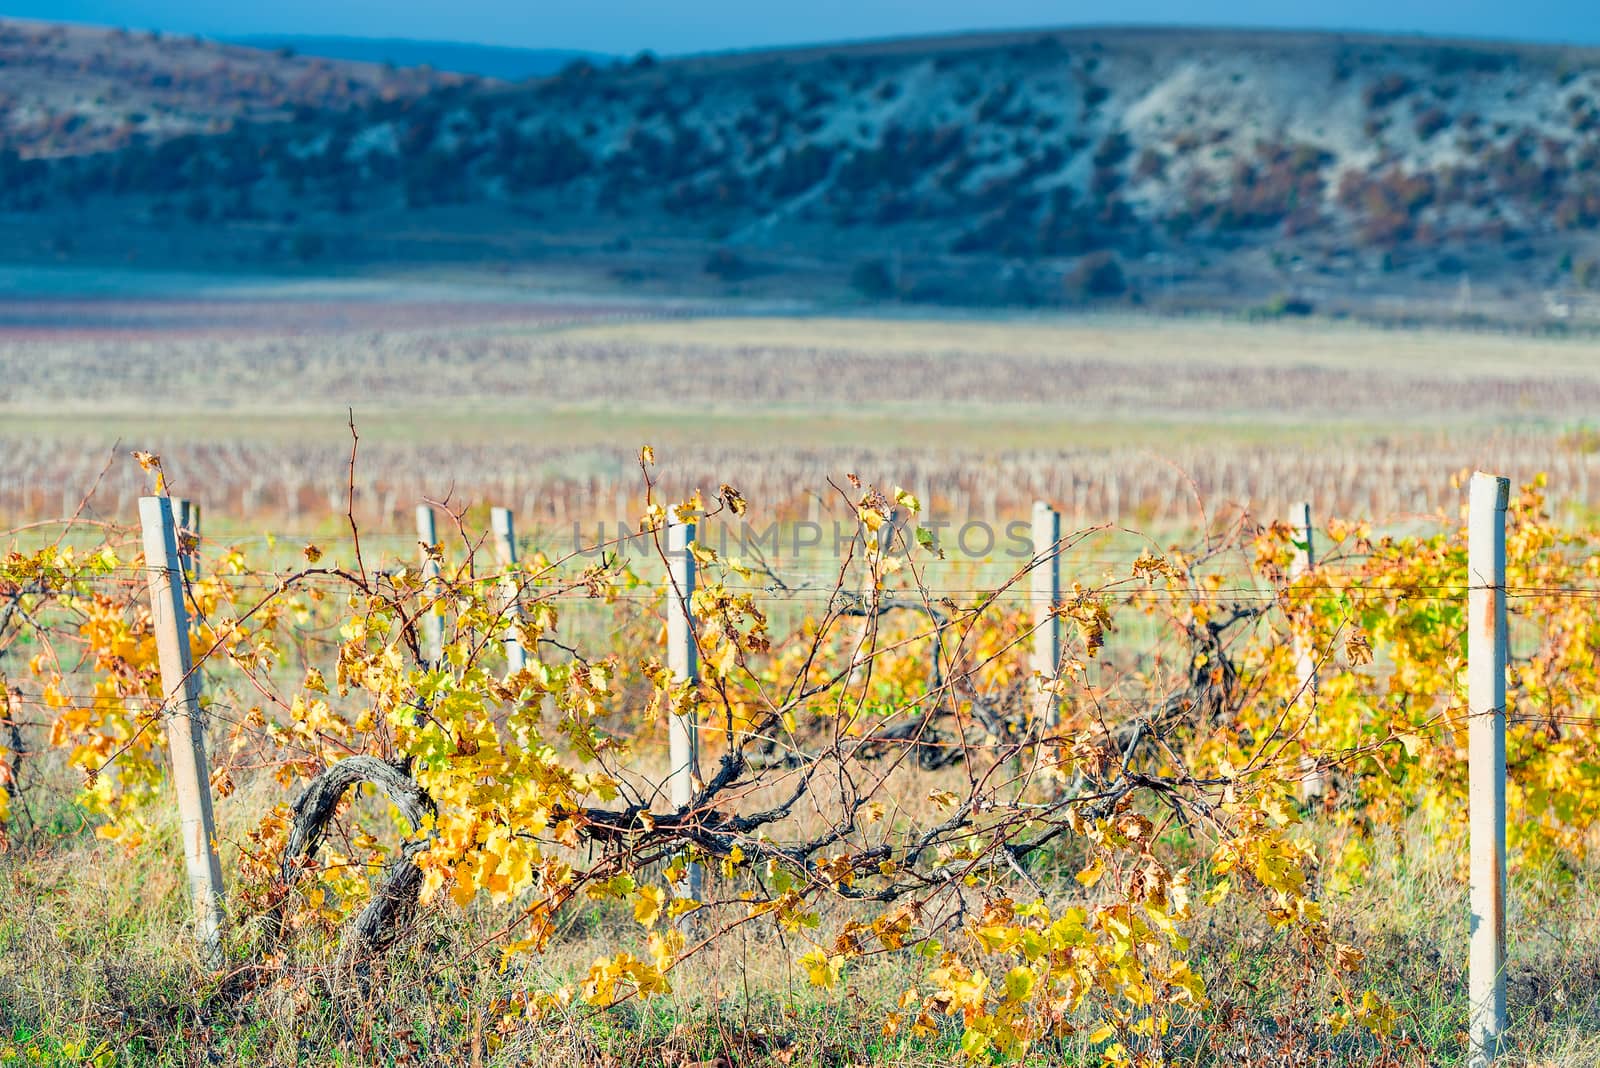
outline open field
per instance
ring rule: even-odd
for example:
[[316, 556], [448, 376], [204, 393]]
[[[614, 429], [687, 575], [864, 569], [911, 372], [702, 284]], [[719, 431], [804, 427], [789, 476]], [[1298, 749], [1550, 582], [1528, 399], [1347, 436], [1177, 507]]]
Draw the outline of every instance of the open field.
[[638, 444], [660, 447], [672, 491], [729, 481], [790, 518], [814, 514], [806, 498], [849, 471], [916, 490], [949, 516], [1020, 516], [1036, 497], [1058, 501], [1081, 525], [1108, 519], [1193, 523], [1197, 496], [1208, 510], [1240, 504], [1274, 515], [1294, 499], [1312, 499], [1325, 514], [1433, 512], [1451, 501], [1449, 474], [1493, 461], [1522, 476], [1549, 470], [1584, 499], [1596, 459], [1588, 430], [1600, 405], [1600, 342], [1591, 339], [1373, 329], [1326, 323], [1279, 325], [1125, 318], [814, 318], [721, 314], [691, 305], [457, 299], [443, 286], [424, 301], [306, 293], [212, 299], [24, 300], [0, 305], [0, 405], [7, 460], [0, 468], [0, 515], [32, 518], [64, 512], [110, 458], [90, 514], [127, 517], [142, 477], [125, 454], [136, 446], [167, 455], [171, 475], [221, 523], [260, 517], [311, 527], [344, 512], [349, 408], [363, 438], [357, 477], [365, 517], [378, 528], [403, 530], [417, 498], [505, 502], [529, 517], [563, 521], [630, 514]]

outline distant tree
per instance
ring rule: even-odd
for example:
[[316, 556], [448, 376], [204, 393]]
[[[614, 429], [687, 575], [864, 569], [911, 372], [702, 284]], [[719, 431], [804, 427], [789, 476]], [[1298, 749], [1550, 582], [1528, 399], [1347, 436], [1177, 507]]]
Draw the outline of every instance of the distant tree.
[[1134, 177], [1138, 180], [1157, 178], [1164, 176], [1166, 165], [1166, 159], [1160, 152], [1146, 147], [1140, 155], [1134, 170]]
[[729, 249], [723, 248], [712, 251], [704, 265], [704, 272], [725, 281], [734, 281], [748, 276], [752, 271], [750, 263], [737, 253]]
[[326, 250], [326, 242], [322, 235], [312, 231], [303, 231], [296, 234], [292, 241], [291, 248], [295, 257], [303, 262], [309, 262], [321, 258]]
[[1408, 77], [1395, 72], [1381, 77], [1366, 88], [1363, 93], [1363, 100], [1368, 110], [1383, 108], [1402, 98], [1415, 88], [1415, 83]]
[[758, 179], [772, 197], [788, 198], [811, 188], [828, 176], [833, 166], [835, 150], [832, 146], [823, 146], [812, 143], [800, 147], [786, 149], [779, 160], [762, 172]]
[[585, 174], [595, 162], [578, 140], [558, 127], [549, 126], [525, 138], [512, 126], [500, 132], [494, 165], [503, 173], [514, 190], [522, 191], [562, 184]]
[[1415, 127], [1419, 139], [1426, 141], [1450, 125], [1450, 117], [1442, 108], [1434, 107], [1428, 109], [1417, 117]]
[[1126, 278], [1118, 258], [1108, 250], [1099, 250], [1083, 256], [1064, 280], [1068, 295], [1080, 298], [1106, 298], [1120, 295], [1127, 290]]
[[1268, 319], [1292, 317], [1304, 317], [1312, 315], [1315, 310], [1314, 303], [1303, 297], [1285, 293], [1280, 293], [1275, 295], [1264, 304], [1250, 311], [1250, 317], [1256, 319]]
[[210, 200], [204, 192], [196, 191], [191, 196], [185, 206], [185, 214], [192, 222], [199, 223], [207, 221], [212, 216], [212, 208]]
[[851, 273], [850, 284], [855, 290], [868, 299], [879, 300], [892, 296], [894, 292], [893, 276], [888, 261], [880, 257], [863, 260], [856, 263]]

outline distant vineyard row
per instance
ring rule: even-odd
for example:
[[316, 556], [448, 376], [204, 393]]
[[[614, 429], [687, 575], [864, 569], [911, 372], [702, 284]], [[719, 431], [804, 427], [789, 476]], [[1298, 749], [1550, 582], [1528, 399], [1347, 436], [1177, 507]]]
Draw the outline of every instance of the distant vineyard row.
[[[1322, 515], [1417, 515], [1451, 511], [1459, 502], [1446, 477], [1492, 452], [1512, 471], [1546, 471], [1574, 490], [1569, 507], [1583, 509], [1600, 481], [1600, 452], [1586, 450], [1584, 439], [1528, 433], [1470, 437], [1413, 437], [1378, 446], [1199, 445], [1160, 450], [1127, 448], [1012, 451], [995, 456], [953, 450], [895, 449], [758, 450], [718, 447], [671, 449], [672, 467], [661, 485], [681, 497], [728, 480], [769, 502], [769, 515], [789, 521], [830, 517], [842, 504], [828, 481], [844, 487], [851, 472], [916, 492], [928, 513], [953, 521], [1024, 516], [1035, 500], [1053, 501], [1076, 526], [1111, 522], [1191, 525], [1244, 506], [1257, 516], [1282, 516], [1294, 501], [1310, 499]], [[356, 506], [365, 523], [379, 530], [408, 532], [414, 506], [425, 498], [463, 506], [505, 505], [533, 524], [638, 519], [641, 489], [630, 451], [620, 448], [364, 445], [356, 479]], [[349, 488], [345, 466], [349, 446], [264, 443], [190, 444], [168, 450], [173, 491], [203, 502], [209, 522], [225, 526], [273, 522], [306, 529], [345, 516]], [[83, 514], [129, 522], [149, 481], [125, 453], [38, 439], [0, 438], [0, 521], [21, 522], [73, 514], [103, 468]]]

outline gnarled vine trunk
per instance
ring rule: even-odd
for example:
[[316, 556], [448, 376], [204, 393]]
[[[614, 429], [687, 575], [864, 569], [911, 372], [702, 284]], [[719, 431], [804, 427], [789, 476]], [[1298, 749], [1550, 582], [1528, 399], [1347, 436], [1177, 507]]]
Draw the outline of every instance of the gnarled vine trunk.
[[[309, 784], [292, 805], [293, 826], [282, 862], [282, 873], [286, 883], [292, 880], [296, 860], [314, 855], [347, 789], [368, 782], [378, 788], [414, 828], [422, 825], [425, 816], [437, 814], [435, 802], [402, 768], [371, 756], [353, 756], [331, 766]], [[390, 865], [370, 901], [349, 927], [354, 949], [368, 953], [380, 952], [394, 943], [405, 923], [414, 912], [422, 883], [422, 872], [414, 860], [431, 842], [432, 834], [403, 844], [400, 858]]]

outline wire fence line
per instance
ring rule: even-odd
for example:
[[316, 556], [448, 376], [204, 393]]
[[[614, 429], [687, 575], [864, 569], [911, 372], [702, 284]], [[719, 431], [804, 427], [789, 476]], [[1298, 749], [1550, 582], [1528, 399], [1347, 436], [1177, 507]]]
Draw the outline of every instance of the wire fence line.
[[[552, 599], [586, 602], [617, 600], [649, 602], [660, 600], [663, 594], [659, 582], [646, 583], [646, 588], [613, 590], [598, 595], [576, 585], [575, 577], [540, 577], [519, 569], [478, 571], [473, 581], [494, 585], [515, 578], [524, 599]], [[1104, 587], [1109, 595], [1120, 600], [1177, 600], [1198, 601], [1243, 600], [1273, 603], [1284, 600], [1284, 594], [1262, 585], [1217, 587], [1181, 590], [1126, 585]], [[1324, 593], [1360, 593], [1414, 601], [1457, 601], [1477, 586], [1468, 583], [1382, 584], [1314, 581], [1304, 588]], [[947, 596], [988, 597], [1021, 604], [1039, 599], [1030, 590], [1001, 584], [952, 586], [932, 584], [885, 586], [879, 592], [885, 598], [926, 595], [934, 599]], [[719, 586], [727, 591], [765, 594], [777, 602], [822, 602], [861, 595], [850, 587], [799, 587], [769, 582], [719, 581]], [[103, 574], [69, 579], [71, 586], [88, 589], [124, 590], [144, 582], [149, 571], [140, 565], [128, 564], [105, 569]], [[1526, 585], [1508, 584], [1500, 588], [1508, 598], [1557, 597], [1600, 600], [1600, 585]], [[263, 578], [252, 574], [211, 575], [206, 578], [227, 590], [277, 590], [297, 571], [285, 570], [280, 577]], [[303, 575], [296, 578], [292, 587], [347, 588], [348, 581], [336, 575]], [[802, 577], [836, 579], [839, 573], [835, 570]], [[0, 591], [0, 599], [26, 596], [22, 591]], [[781, 577], [789, 580], [798, 577], [786, 570]]]
[[[1033, 569], [1058, 566], [1073, 543], [1033, 544], [1033, 555], [993, 583], [946, 575], [936, 581], [908, 566], [909, 578], [886, 580], [883, 557], [875, 549], [853, 575], [846, 560], [835, 569], [814, 567], [793, 585], [763, 562], [764, 581], [712, 555], [696, 563], [692, 531], [676, 526], [662, 555], [667, 581], [641, 581], [610, 561], [598, 566], [609, 580], [601, 585], [591, 570], [505, 566], [516, 558], [508, 514], [497, 515], [496, 533], [503, 535], [496, 566], [465, 577], [443, 558], [437, 575], [388, 573], [392, 606], [410, 605], [418, 616], [427, 604], [446, 603], [467, 584], [500, 592], [497, 622], [476, 614], [468, 626], [479, 648], [493, 650], [502, 631], [516, 707], [528, 703], [521, 668], [520, 608], [543, 601], [663, 608], [660, 619], [642, 611], [637, 618], [653, 629], [665, 624], [668, 640], [661, 644], [659, 630], [630, 638], [641, 646], [665, 644], [672, 676], [695, 691], [701, 684], [695, 614], [699, 595], [747, 595], [748, 604], [788, 604], [824, 615], [830, 623], [860, 616], [865, 629], [858, 635], [834, 633], [832, 656], [843, 659], [833, 676], [808, 693], [822, 701], [859, 685], [862, 737], [852, 739], [855, 754], [872, 745], [934, 753], [934, 767], [944, 754], [987, 754], [993, 758], [1058, 744], [1056, 718], [1031, 716], [1020, 692], [1029, 684], [1052, 688], [1048, 711], [1064, 681], [1122, 767], [1143, 739], [1161, 734], [1157, 716], [1191, 716], [1195, 708], [1241, 700], [1236, 691], [1261, 686], [1232, 664], [1220, 633], [1239, 620], [1261, 620], [1271, 608], [1292, 609], [1311, 595], [1455, 604], [1466, 609], [1459, 624], [1467, 651], [1466, 686], [1442, 678], [1435, 692], [1410, 695], [1436, 704], [1430, 719], [1412, 726], [1423, 731], [1464, 722], [1469, 739], [1472, 895], [1474, 912], [1472, 964], [1472, 1044], [1479, 1053], [1490, 1051], [1504, 1025], [1506, 733], [1508, 725], [1588, 725], [1596, 716], [1508, 709], [1509, 634], [1506, 601], [1541, 598], [1600, 600], [1600, 588], [1590, 582], [1508, 582], [1505, 537], [1509, 480], [1479, 474], [1472, 479], [1466, 581], [1349, 582], [1332, 569], [1314, 570], [1309, 519], [1293, 565], [1275, 581], [1240, 581], [1219, 571], [1187, 573], [1181, 586], [1153, 582], [1153, 575], [1173, 573], [1161, 558], [1152, 555], [1119, 562], [1132, 573], [1105, 572], [1100, 586], [1063, 595], [1058, 584], [1021, 584]], [[275, 574], [216, 575], [194, 582], [185, 576], [204, 562], [173, 529], [173, 510], [165, 498], [145, 498], [144, 545], [155, 566], [103, 561], [102, 573], [89, 575], [71, 587], [78, 593], [93, 593], [97, 586], [135, 594], [140, 576], [150, 579], [151, 622], [161, 649], [160, 673], [166, 699], [135, 691], [75, 705], [72, 695], [9, 693], [5, 712], [15, 727], [13, 708], [131, 711], [144, 721], [135, 737], [167, 712], [169, 725], [183, 720], [197, 741], [187, 756], [174, 743], [172, 758], [185, 827], [199, 820], [205, 833], [185, 838], [209, 851], [209, 868], [220, 899], [205, 752], [205, 720], [208, 716], [265, 746], [294, 750], [309, 761], [328, 760], [330, 743], [355, 753], [350, 744], [308, 723], [292, 729], [263, 722], [257, 707], [243, 708], [234, 692], [244, 681], [257, 686], [268, 703], [288, 704], [278, 688], [262, 684], [249, 665], [216, 643], [191, 667], [191, 638], [184, 615], [186, 596], [202, 626], [223, 626], [231, 620], [206, 620], [201, 599], [250, 592], [267, 599], [285, 595], [299, 582], [316, 591], [343, 589], [373, 594], [353, 522], [349, 550], [361, 575], [330, 573], [329, 569]], [[1268, 697], [1285, 709], [1248, 758], [1245, 773], [1297, 769], [1304, 782], [1371, 746], [1306, 750], [1294, 740], [1318, 714], [1317, 674], [1346, 625], [1341, 621], [1331, 634], [1312, 636], [1330, 648], [1296, 648], [1298, 691]], [[1192, 616], [1230, 604], [1234, 612], [1224, 625], [1179, 623], [1183, 639], [1169, 650], [1132, 648], [1118, 663], [1119, 644], [1102, 658], [1094, 682], [1080, 660], [1068, 671], [1068, 656], [1091, 659], [1107, 645], [1110, 605], [1188, 607]], [[726, 735], [731, 754], [738, 733], [750, 736], [773, 728], [735, 727], [733, 704], [723, 688], [726, 722], [697, 722], [695, 705], [669, 712], [672, 800], [681, 815], [705, 788], [693, 772], [698, 737]], [[914, 656], [923, 677], [901, 675], [893, 692], [870, 704], [871, 668], [878, 658], [903, 652], [920, 641], [930, 646]], [[1028, 638], [1060, 628], [1067, 618], [1084, 625], [1085, 632], [1070, 653], [1055, 638], [1056, 661], [1038, 671]], [[966, 649], [965, 620], [1004, 609], [1015, 613], [994, 630], [986, 650]], [[222, 700], [201, 701], [191, 677], [210, 669], [212, 655], [220, 651]], [[908, 632], [879, 634], [878, 619], [897, 608], [929, 617]], [[730, 640], [740, 669], [755, 679], [756, 673], [742, 658], [746, 652], [768, 652], [768, 643], [740, 648], [737, 624], [725, 616], [718, 625]], [[933, 706], [948, 706], [952, 737], [924, 738]], [[796, 726], [782, 720], [789, 739], [782, 752], [803, 764], [823, 758], [807, 754]], [[841, 763], [847, 759], [837, 726], [827, 744], [808, 744]], [[199, 808], [184, 796], [181, 772], [190, 757], [189, 782], [199, 784]], [[188, 861], [192, 885], [208, 861], [191, 849]], [[901, 717], [916, 723], [916, 733], [890, 733], [886, 726]], [[1011, 671], [982, 679], [984, 668], [1011, 661]], [[1041, 615], [1015, 611], [1043, 600], [1050, 609]], [[947, 629], [960, 638], [953, 653], [944, 648]], [[1127, 716], [1115, 728], [1106, 722], [1108, 712]], [[811, 635], [813, 658], [826, 631]], [[12, 590], [13, 605], [34, 594]], [[1380, 673], [1369, 648], [1363, 663]], [[1301, 707], [1298, 726], [1289, 725], [1289, 714]], [[160, 514], [161, 531], [151, 527], [150, 513]], [[1149, 698], [1166, 691], [1161, 711]], [[625, 621], [611, 635], [627, 640]], [[682, 738], [689, 738], [686, 758], [679, 754]], [[780, 710], [766, 698], [768, 717]], [[235, 750], [220, 770], [227, 775]], [[431, 713], [419, 704], [418, 721]], [[1161, 685], [1161, 675], [1182, 683]], [[964, 610], [954, 599], [972, 599]], [[1088, 616], [1072, 613], [1089, 605]]]

